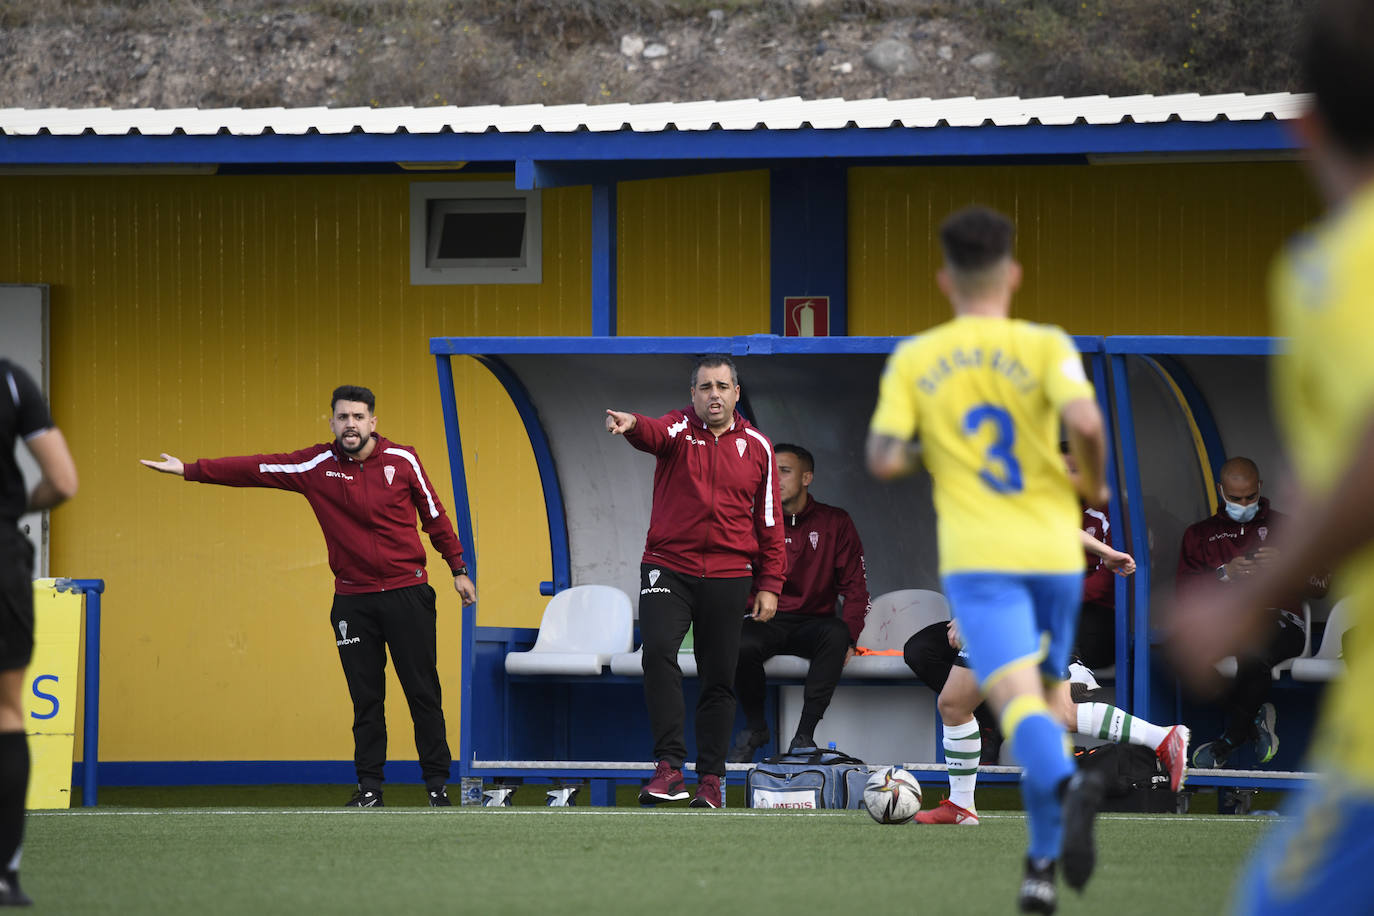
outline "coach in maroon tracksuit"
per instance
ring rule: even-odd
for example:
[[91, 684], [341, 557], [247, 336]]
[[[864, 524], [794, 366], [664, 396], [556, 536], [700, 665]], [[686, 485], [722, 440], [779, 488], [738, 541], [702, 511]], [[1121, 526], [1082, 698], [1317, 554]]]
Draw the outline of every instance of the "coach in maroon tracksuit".
[[[787, 548], [787, 575], [774, 617], [768, 621], [745, 619], [734, 684], [749, 727], [739, 735], [729, 754], [730, 762], [748, 762], [771, 738], [765, 715], [766, 683], [763, 664], [776, 654], [793, 654], [811, 659], [805, 682], [803, 707], [791, 747], [815, 747], [813, 732], [827, 709], [847, 661], [851, 657], [870, 606], [862, 544], [852, 520], [845, 510], [818, 502], [808, 494], [814, 473], [814, 458], [808, 450], [794, 444], [777, 444], [774, 448], [778, 470]], [[842, 617], [836, 614], [837, 598], [843, 595]]]
[[[1239, 457], [1228, 460], [1219, 471], [1217, 485], [1222, 504], [1214, 515], [1190, 525], [1183, 536], [1175, 584], [1179, 594], [1222, 589], [1249, 576], [1273, 561], [1279, 548], [1274, 546], [1289, 524], [1287, 516], [1270, 508], [1268, 499], [1259, 495], [1261, 482], [1256, 464], [1248, 458]], [[1226, 724], [1223, 736], [1197, 746], [1191, 765], [1206, 768], [1223, 766], [1237, 747], [1253, 741], [1259, 763], [1271, 759], [1279, 744], [1274, 728], [1274, 707], [1266, 702], [1272, 685], [1271, 667], [1302, 652], [1305, 638], [1300, 606], [1272, 609], [1267, 637], [1254, 654], [1238, 657], [1235, 681], [1225, 699]], [[1327, 574], [1319, 571], [1310, 576], [1306, 597], [1321, 597], [1327, 590]]]
[[743, 613], [751, 586], [758, 589], [752, 616], [765, 621], [776, 612], [786, 564], [776, 466], [770, 441], [734, 410], [740, 393], [734, 362], [720, 355], [700, 359], [692, 372], [690, 407], [655, 418], [608, 409], [606, 427], [609, 433], [624, 435], [635, 448], [657, 455], [650, 524], [641, 566], [640, 620], [645, 691], [657, 762], [656, 773], [640, 794], [641, 804], [687, 798], [681, 770], [686, 754], [684, 735], [685, 712], [677, 654], [689, 626], [694, 626], [694, 647], [701, 689], [696, 714], [698, 789], [691, 806], [717, 808], [724, 802], [721, 783], [735, 710], [734, 680]]
[[427, 583], [425, 552], [415, 529], [416, 518], [452, 571], [454, 586], [465, 605], [475, 602], [475, 588], [462, 559], [462, 546], [414, 450], [376, 435], [375, 397], [369, 389], [344, 385], [333, 391], [330, 427], [336, 440], [289, 453], [199, 460], [186, 464], [164, 452], [162, 461], [142, 460], [143, 465], [193, 481], [233, 486], [278, 488], [302, 493], [313, 508], [324, 535], [336, 589], [330, 620], [354, 707], [355, 764], [359, 787], [347, 807], [382, 807], [383, 765], [387, 756], [384, 706], [386, 654], [388, 646], [414, 722], [416, 746], [431, 806], [449, 806], [446, 788], [451, 762], [436, 664], [435, 592]]

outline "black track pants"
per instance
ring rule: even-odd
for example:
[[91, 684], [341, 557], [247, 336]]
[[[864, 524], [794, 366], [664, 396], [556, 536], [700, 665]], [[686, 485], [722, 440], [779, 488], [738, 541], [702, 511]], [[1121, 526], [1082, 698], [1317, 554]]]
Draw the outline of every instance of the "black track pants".
[[393, 664], [408, 703], [414, 727], [416, 749], [425, 783], [431, 787], [448, 781], [451, 763], [437, 670], [435, 591], [424, 584], [401, 589], [360, 595], [336, 595], [330, 618], [354, 709], [355, 765], [359, 784], [372, 788], [382, 785], [387, 739], [384, 713], [386, 652], [389, 647]]
[[684, 734], [685, 716], [681, 671], [676, 656], [689, 626], [694, 626], [694, 648], [700, 686], [695, 723], [698, 774], [725, 775], [726, 756], [735, 714], [734, 681], [742, 622], [751, 585], [752, 577], [717, 579], [693, 577], [648, 564], [641, 566], [640, 624], [643, 649], [644, 686], [656, 760], [666, 760], [679, 768], [687, 755]]
[[849, 645], [849, 628], [840, 617], [778, 613], [770, 621], [744, 620], [736, 676], [736, 691], [750, 728], [757, 731], [765, 729], [766, 679], [763, 668], [764, 662], [778, 654], [797, 655], [811, 660], [805, 682], [802, 719], [818, 721], [823, 717], [842, 674]]

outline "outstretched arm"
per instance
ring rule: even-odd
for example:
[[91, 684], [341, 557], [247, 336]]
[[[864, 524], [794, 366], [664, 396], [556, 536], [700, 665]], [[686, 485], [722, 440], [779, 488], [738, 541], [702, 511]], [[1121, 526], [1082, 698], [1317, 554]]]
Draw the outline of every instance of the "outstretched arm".
[[1119, 575], [1124, 576], [1130, 575], [1135, 571], [1136, 565], [1134, 559], [1128, 554], [1118, 551], [1091, 535], [1086, 531], [1080, 530], [1081, 541], [1086, 550], [1101, 559], [1105, 567]]
[[140, 463], [147, 467], [159, 472], [184, 477], [184, 463], [179, 459], [166, 453], [161, 453], [162, 460], [158, 461], [146, 459], [140, 459]]

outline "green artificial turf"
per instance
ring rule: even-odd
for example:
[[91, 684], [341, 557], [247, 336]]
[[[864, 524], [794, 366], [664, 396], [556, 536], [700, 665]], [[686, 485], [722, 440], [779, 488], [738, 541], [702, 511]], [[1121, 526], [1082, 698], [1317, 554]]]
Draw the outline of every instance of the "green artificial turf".
[[[32, 814], [28, 820], [22, 879], [43, 913], [105, 913], [252, 914], [454, 913], [724, 916], [728, 914], [1013, 913], [1026, 835], [1021, 815], [989, 813], [977, 828], [876, 825], [864, 812], [799, 813], [660, 809], [429, 808], [395, 803], [383, 810], [341, 810], [332, 787], [323, 809], [270, 807], [269, 790], [241, 790], [235, 808], [126, 808], [113, 803], [94, 809]], [[1161, 914], [1218, 913], [1238, 868], [1271, 819], [1250, 817], [1103, 815], [1099, 823], [1100, 868], [1083, 898], [1061, 888], [1061, 913]]]

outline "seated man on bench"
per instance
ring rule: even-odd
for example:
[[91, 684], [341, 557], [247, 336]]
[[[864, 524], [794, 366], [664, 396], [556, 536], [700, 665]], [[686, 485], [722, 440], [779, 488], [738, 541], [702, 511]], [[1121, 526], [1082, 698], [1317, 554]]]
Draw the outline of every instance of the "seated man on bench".
[[[861, 540], [849, 515], [844, 510], [818, 502], [808, 494], [814, 475], [814, 457], [803, 447], [786, 443], [774, 445], [785, 523], [787, 572], [776, 615], [765, 621], [744, 619], [735, 680], [736, 693], [747, 720], [747, 729], [739, 734], [728, 756], [728, 762], [747, 762], [772, 739], [764, 712], [766, 695], [765, 660], [779, 654], [793, 654], [811, 659], [805, 683], [803, 709], [790, 748], [815, 747], [813, 733], [828, 706], [844, 668], [851, 657], [870, 605]], [[836, 616], [836, 601], [843, 596], [842, 616]]]

